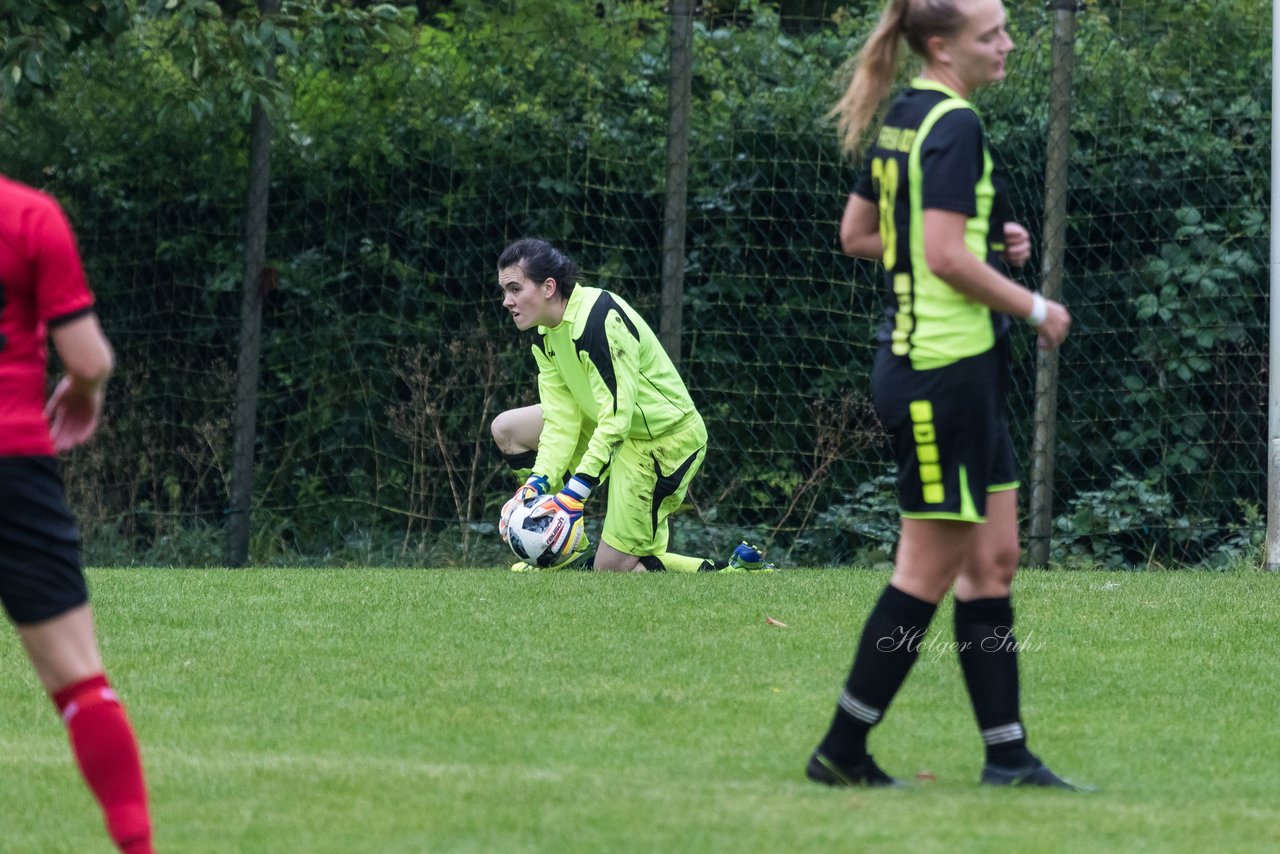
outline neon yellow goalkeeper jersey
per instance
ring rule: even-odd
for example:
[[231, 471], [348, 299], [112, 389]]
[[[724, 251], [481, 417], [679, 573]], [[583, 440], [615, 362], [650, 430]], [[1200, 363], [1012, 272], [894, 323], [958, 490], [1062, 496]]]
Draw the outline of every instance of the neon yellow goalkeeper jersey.
[[590, 434], [586, 450], [573, 472], [598, 481], [603, 476], [622, 443], [630, 438], [656, 439], [696, 411], [684, 383], [650, 327], [623, 299], [608, 291], [579, 285], [571, 292], [561, 324], [553, 328], [538, 327], [533, 352], [539, 371], [539, 393], [545, 421], [534, 471], [555, 478], [568, 471], [581, 434]]

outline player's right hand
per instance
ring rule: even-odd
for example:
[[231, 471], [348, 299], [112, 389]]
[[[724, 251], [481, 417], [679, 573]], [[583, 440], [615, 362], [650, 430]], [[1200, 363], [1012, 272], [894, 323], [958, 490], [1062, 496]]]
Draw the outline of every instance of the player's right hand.
[[546, 493], [549, 485], [548, 478], [542, 475], [532, 474], [527, 480], [504, 505], [501, 512], [499, 523], [499, 532], [504, 543], [508, 541], [508, 529], [511, 516], [517, 508], [523, 505], [531, 499]]

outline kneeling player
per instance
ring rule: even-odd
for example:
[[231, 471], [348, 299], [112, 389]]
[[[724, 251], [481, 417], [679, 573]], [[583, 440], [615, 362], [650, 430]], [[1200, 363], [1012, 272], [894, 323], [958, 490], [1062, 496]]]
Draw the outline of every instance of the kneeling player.
[[[679, 507], [704, 458], [707, 445], [706, 428], [674, 366], [649, 326], [622, 298], [608, 291], [577, 284], [578, 265], [567, 255], [544, 241], [526, 237], [505, 248], [497, 263], [504, 305], [519, 330], [537, 329], [532, 351], [538, 367], [539, 405], [502, 412], [491, 425], [495, 442], [513, 470], [529, 472], [526, 481], [504, 507], [499, 525], [504, 537], [514, 508], [543, 495], [538, 513], [561, 516], [554, 548], [567, 550], [581, 528], [584, 503], [608, 475], [610, 482], [610, 500], [593, 566], [594, 570], [695, 572], [722, 569], [771, 570], [758, 550], [743, 542], [724, 563], [668, 552], [668, 516]], [[563, 486], [558, 480], [571, 472]]]

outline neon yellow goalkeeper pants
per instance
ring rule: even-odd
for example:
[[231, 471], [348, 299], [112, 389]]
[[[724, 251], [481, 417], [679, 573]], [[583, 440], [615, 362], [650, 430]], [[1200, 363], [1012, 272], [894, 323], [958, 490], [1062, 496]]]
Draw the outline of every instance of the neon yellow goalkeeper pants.
[[618, 551], [639, 556], [661, 555], [666, 553], [669, 539], [668, 517], [681, 506], [690, 484], [704, 460], [707, 448], [707, 432], [700, 415], [694, 412], [676, 424], [672, 430], [652, 440], [626, 439], [609, 468], [608, 504], [601, 536], [603, 541]]

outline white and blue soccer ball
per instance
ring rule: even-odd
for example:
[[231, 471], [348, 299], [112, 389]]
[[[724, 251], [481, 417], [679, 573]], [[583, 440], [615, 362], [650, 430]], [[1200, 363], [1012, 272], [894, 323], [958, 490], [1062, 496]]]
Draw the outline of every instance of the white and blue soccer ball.
[[554, 568], [565, 564], [577, 557], [586, 546], [585, 537], [580, 521], [568, 535], [568, 540], [563, 549], [557, 550], [552, 544], [565, 539], [565, 533], [561, 528], [569, 523], [562, 514], [553, 513], [534, 517], [530, 515], [538, 504], [545, 500], [545, 496], [537, 496], [515, 509], [508, 522], [507, 541], [514, 554], [526, 563], [541, 568]]

